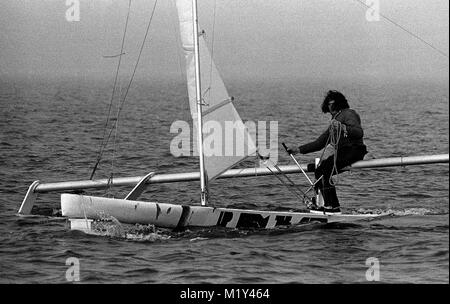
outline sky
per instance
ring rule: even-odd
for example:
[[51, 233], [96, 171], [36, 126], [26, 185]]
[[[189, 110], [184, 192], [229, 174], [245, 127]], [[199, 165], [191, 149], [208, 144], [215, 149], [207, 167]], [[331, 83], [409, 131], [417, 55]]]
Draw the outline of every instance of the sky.
[[[244, 77], [269, 79], [290, 78], [366, 78], [431, 79], [448, 80], [449, 26], [449, 0], [379, 0], [379, 12], [439, 50], [435, 50], [381, 17], [379, 21], [368, 21], [366, 17], [368, 9], [356, 0], [199, 0], [199, 26], [206, 31], [206, 39], [218, 68], [224, 79]], [[66, 0], [3, 0], [0, 15], [0, 77], [22, 75], [48, 77], [59, 77], [111, 78], [115, 71], [118, 58], [105, 58], [104, 56], [119, 54], [128, 8], [129, 0], [80, 0], [80, 20], [71, 22], [66, 19], [66, 11], [73, 5], [66, 5]], [[180, 77], [184, 72], [184, 59], [181, 52], [176, 10], [174, 0], [158, 0], [155, 13], [136, 77]], [[122, 65], [124, 74], [132, 72], [155, 0], [132, 0]]]

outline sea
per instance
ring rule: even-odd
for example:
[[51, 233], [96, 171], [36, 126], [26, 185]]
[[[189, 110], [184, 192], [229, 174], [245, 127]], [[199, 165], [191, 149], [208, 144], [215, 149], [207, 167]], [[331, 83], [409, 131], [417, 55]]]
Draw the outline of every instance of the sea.
[[[68, 220], [60, 215], [60, 192], [39, 194], [30, 216], [18, 216], [18, 210], [30, 185], [38, 179], [41, 183], [89, 179], [99, 155], [102, 142], [117, 119], [119, 98], [114, 98], [110, 112], [111, 118], [107, 124], [113, 81], [78, 78], [47, 79], [31, 76], [0, 78], [0, 283], [59, 283], [249, 284], [420, 283], [449, 283], [449, 163], [358, 170], [342, 173], [335, 180], [343, 212], [386, 214], [379, 218], [350, 223], [328, 224], [319, 223], [266, 230], [256, 229], [196, 228], [177, 231], [142, 225], [130, 225], [112, 221], [106, 232], [92, 235], [70, 230]], [[243, 121], [277, 122], [267, 142], [279, 165], [294, 165], [280, 144], [295, 146], [315, 140], [328, 125], [330, 117], [320, 112], [320, 106], [327, 89], [337, 89], [346, 95], [350, 105], [361, 116], [368, 153], [364, 159], [441, 154], [449, 153], [449, 83], [427, 80], [364, 80], [250, 79], [225, 81]], [[104, 149], [94, 178], [142, 176], [150, 172], [165, 173], [193, 172], [198, 170], [198, 159], [193, 156], [174, 157], [169, 147], [178, 133], [170, 128], [176, 120], [190, 122], [186, 85], [181, 78], [173, 80], [137, 80], [132, 85], [118, 117], [117, 127]], [[214, 206], [264, 210], [303, 210], [304, 206], [281, 181], [272, 176], [215, 180], [210, 185], [210, 204]], [[185, 182], [152, 185], [141, 195], [142, 200], [181, 204], [199, 204], [199, 182]], [[122, 198], [133, 188], [113, 186], [109, 189], [85, 191], [95, 195]], [[313, 163], [318, 153], [296, 156], [301, 164]], [[305, 191], [308, 183], [302, 174], [290, 176]], [[126, 82], [123, 78], [116, 93], [124, 97]], [[251, 167], [259, 166], [258, 162], [251, 159], [239, 166]]]

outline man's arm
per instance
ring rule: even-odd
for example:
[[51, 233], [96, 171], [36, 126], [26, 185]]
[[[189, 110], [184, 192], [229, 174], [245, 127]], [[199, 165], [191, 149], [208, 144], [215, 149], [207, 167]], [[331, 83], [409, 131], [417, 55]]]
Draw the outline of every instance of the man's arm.
[[364, 133], [362, 128], [360, 119], [357, 113], [355, 112], [351, 112], [350, 115], [346, 115], [343, 122], [345, 124], [346, 128], [347, 136], [350, 138], [355, 139], [359, 139], [363, 137]]
[[299, 147], [299, 151], [301, 154], [305, 154], [318, 151], [324, 148], [327, 142], [329, 135], [329, 129], [328, 129], [323, 133], [314, 141]]

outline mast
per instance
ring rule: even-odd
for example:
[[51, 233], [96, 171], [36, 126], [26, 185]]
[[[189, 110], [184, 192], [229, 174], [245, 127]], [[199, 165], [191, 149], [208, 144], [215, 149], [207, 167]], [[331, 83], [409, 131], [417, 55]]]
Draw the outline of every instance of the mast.
[[201, 198], [201, 205], [206, 206], [208, 199], [208, 189], [206, 176], [205, 171], [203, 144], [202, 121], [202, 102], [201, 89], [200, 66], [198, 27], [197, 0], [192, 0], [193, 18], [193, 27], [194, 46], [195, 68], [196, 95], [197, 113], [198, 142], [199, 155], [200, 171]]

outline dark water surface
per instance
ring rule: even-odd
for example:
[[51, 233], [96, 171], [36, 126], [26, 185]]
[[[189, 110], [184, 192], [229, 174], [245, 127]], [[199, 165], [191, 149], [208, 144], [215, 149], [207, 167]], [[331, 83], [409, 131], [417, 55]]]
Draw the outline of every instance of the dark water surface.
[[[37, 217], [20, 217], [16, 214], [29, 185], [35, 180], [46, 182], [88, 179], [100, 145], [111, 92], [111, 83], [79, 81], [4, 80], [0, 81], [0, 274], [0, 283], [66, 283], [66, 258], [75, 257], [80, 261], [82, 283], [343, 283], [366, 282], [366, 260], [371, 257], [379, 259], [381, 283], [449, 283], [449, 164], [356, 171], [339, 175], [338, 193], [345, 211], [393, 212], [393, 216], [352, 224], [313, 225], [264, 231], [205, 229], [178, 232], [162, 229], [151, 232], [132, 226], [128, 233], [93, 236], [70, 230], [65, 219], [57, 216], [59, 208], [59, 194], [40, 195], [33, 212]], [[238, 99], [236, 106], [244, 120], [279, 121], [279, 143], [300, 144], [313, 139], [326, 127], [329, 119], [318, 111], [325, 90], [332, 88], [342, 90], [362, 118], [369, 152], [365, 159], [398, 156], [440, 154], [449, 152], [449, 85], [421, 82], [329, 83], [325, 82], [287, 81], [265, 82], [251, 81], [237, 82], [228, 84], [231, 95]], [[104, 178], [113, 170], [116, 176], [141, 176], [151, 171], [168, 172], [187, 172], [197, 170], [197, 159], [192, 157], [175, 158], [170, 154], [169, 145], [175, 135], [168, 132], [174, 120], [190, 120], [184, 83], [143, 82], [134, 84], [122, 113], [113, 168], [111, 144], [95, 177]], [[215, 181], [211, 186], [212, 205], [277, 210], [297, 209], [302, 207], [275, 177]], [[198, 203], [198, 183], [152, 185], [142, 198], [173, 203]], [[129, 188], [113, 188], [109, 195], [124, 198]], [[278, 151], [280, 164], [292, 164], [280, 147]], [[300, 162], [312, 162], [320, 153], [299, 157]], [[304, 178], [298, 175], [294, 179], [305, 186]], [[105, 190], [93, 192], [105, 196]]]

